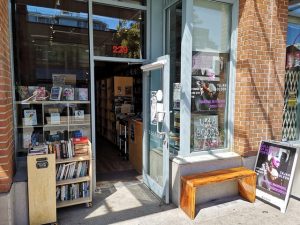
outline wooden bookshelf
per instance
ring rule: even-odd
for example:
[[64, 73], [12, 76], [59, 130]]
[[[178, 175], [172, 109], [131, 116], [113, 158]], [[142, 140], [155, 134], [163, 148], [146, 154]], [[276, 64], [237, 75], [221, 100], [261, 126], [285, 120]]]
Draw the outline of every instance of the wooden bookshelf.
[[88, 196], [87, 198], [80, 198], [73, 200], [67, 200], [62, 202], [58, 202], [57, 204], [57, 208], [61, 208], [69, 206], [73, 206], [74, 205], [87, 203], [89, 205], [91, 204], [91, 200]]
[[91, 144], [92, 143], [88, 142], [88, 155], [69, 158], [63, 159], [56, 159], [56, 169], [59, 165], [64, 164], [66, 164], [74, 162], [78, 162], [87, 161], [88, 163], [88, 172], [85, 176], [81, 177], [68, 179], [58, 180], [56, 182], [56, 187], [61, 189], [60, 190], [60, 194], [62, 186], [67, 185], [77, 184], [81, 184], [84, 182], [88, 183], [88, 197], [80, 197], [75, 199], [60, 201], [62, 200], [57, 200], [56, 205], [57, 208], [60, 208], [74, 205], [86, 203], [88, 207], [92, 205], [92, 186], [93, 188], [92, 181], [93, 172], [92, 169], [92, 157]]
[[73, 178], [74, 179], [61, 180], [56, 182], [56, 186], [58, 186], [70, 184], [83, 182], [88, 181], [90, 181], [90, 177], [88, 176], [83, 176], [85, 177]]

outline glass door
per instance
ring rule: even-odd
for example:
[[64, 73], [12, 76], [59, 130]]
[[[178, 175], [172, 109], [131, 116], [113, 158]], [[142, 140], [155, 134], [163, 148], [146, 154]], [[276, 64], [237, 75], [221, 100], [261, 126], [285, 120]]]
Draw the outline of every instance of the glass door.
[[169, 203], [169, 130], [170, 122], [169, 99], [169, 87], [170, 83], [169, 64], [169, 56], [162, 56], [152, 63], [142, 66], [143, 74], [143, 118], [144, 122], [143, 135], [143, 179], [145, 184], [158, 196], [163, 199], [165, 203]]

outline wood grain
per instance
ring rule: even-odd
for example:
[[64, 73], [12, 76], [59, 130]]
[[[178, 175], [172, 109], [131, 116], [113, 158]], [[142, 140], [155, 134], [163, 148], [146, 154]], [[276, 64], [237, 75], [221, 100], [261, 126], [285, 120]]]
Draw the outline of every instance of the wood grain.
[[[46, 155], [33, 155], [27, 157], [28, 173], [28, 191], [29, 213], [29, 217], [30, 225], [36, 225], [56, 222], [56, 188], [55, 165], [55, 154], [48, 154]], [[36, 167], [37, 159], [41, 158], [47, 158], [48, 163], [48, 167], [39, 169]]]
[[232, 168], [213, 171], [197, 174], [190, 175], [181, 177], [181, 190], [180, 207], [191, 219], [195, 219], [195, 202], [196, 188], [203, 185], [221, 182], [233, 180], [238, 180], [238, 185], [239, 193], [242, 197], [251, 202], [255, 202], [256, 190], [256, 174], [254, 171], [247, 169], [243, 167], [239, 167], [235, 168]]

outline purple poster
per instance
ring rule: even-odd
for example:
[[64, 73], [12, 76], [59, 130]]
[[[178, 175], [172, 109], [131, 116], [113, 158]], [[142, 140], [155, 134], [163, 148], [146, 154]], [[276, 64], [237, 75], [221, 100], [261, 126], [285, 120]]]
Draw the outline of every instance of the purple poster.
[[228, 63], [229, 56], [225, 53], [216, 53], [198, 52], [194, 51], [192, 58], [192, 88], [191, 92], [192, 102], [192, 112], [208, 112], [206, 111], [215, 112], [220, 109], [224, 110], [226, 103], [226, 99], [227, 81], [226, 76], [227, 72], [226, 68]]
[[296, 149], [293, 147], [263, 141], [261, 143], [257, 159], [255, 170], [257, 174], [257, 189], [269, 194], [277, 198], [284, 200], [288, 194], [288, 190], [289, 186], [292, 181], [292, 171], [295, 157], [296, 153]]

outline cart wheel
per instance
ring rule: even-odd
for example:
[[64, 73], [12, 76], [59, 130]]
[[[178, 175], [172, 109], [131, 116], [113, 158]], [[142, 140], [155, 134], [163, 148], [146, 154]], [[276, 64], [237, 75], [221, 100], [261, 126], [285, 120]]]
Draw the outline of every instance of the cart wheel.
[[86, 207], [88, 208], [92, 207], [92, 202], [88, 202], [87, 204], [86, 202]]

